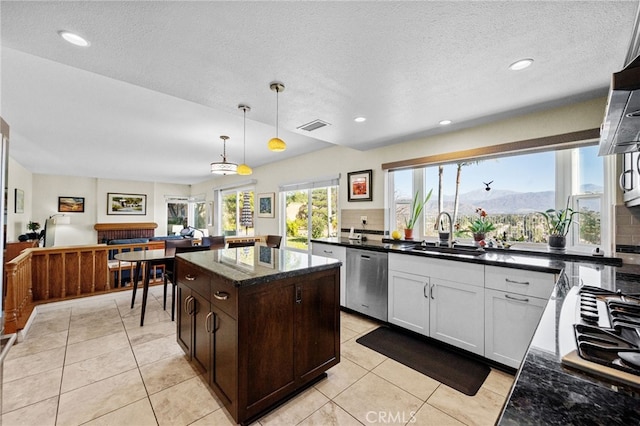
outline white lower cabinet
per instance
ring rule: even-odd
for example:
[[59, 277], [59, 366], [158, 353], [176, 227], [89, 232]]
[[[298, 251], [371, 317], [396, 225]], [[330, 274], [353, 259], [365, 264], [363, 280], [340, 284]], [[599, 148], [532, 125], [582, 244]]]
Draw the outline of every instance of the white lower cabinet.
[[429, 335], [429, 278], [419, 275], [411, 274], [395, 270], [389, 270], [388, 278], [389, 282], [388, 315], [388, 321], [393, 324], [424, 335]]
[[485, 312], [484, 299], [484, 288], [474, 285], [451, 281], [439, 278], [431, 278], [431, 287], [430, 292], [431, 302], [430, 306], [429, 335], [434, 338], [476, 354], [483, 356], [485, 347], [484, 330], [484, 316]]
[[340, 305], [344, 307], [346, 304], [346, 247], [336, 245], [312, 242], [312, 254], [315, 255], [336, 259], [341, 261], [342, 265], [340, 269]]
[[480, 355], [484, 355], [484, 265], [389, 253], [389, 287], [388, 314], [389, 322], [399, 326], [445, 342]]
[[539, 298], [489, 289], [485, 289], [485, 357], [514, 368], [519, 367], [535, 331], [548, 300]]

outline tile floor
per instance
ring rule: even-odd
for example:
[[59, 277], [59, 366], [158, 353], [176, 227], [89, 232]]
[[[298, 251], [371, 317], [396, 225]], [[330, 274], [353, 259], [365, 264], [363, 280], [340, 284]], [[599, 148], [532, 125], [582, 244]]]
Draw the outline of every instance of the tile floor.
[[[2, 416], [2, 425], [136, 425], [225, 425], [234, 424], [196, 369], [192, 368], [176, 342], [175, 323], [170, 320], [169, 312], [162, 309], [162, 286], [151, 287], [144, 327], [139, 327], [140, 301], [130, 310], [130, 291], [41, 306], [25, 339], [12, 348], [4, 366]], [[495, 423], [513, 380], [512, 376], [494, 369], [477, 394], [469, 397], [356, 343], [355, 339], [376, 327], [376, 323], [352, 314], [341, 313], [341, 363], [328, 371], [328, 377], [258, 421], [259, 425], [348, 425], [371, 424], [446, 425], [491, 425]]]

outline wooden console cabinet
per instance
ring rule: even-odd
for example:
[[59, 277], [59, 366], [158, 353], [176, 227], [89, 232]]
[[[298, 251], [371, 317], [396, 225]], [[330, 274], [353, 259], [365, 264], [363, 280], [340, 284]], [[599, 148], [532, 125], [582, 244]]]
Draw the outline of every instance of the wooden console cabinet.
[[[337, 364], [340, 358], [339, 319], [339, 264], [329, 269], [305, 273], [297, 272], [295, 276], [275, 270], [272, 279], [261, 276], [263, 282], [245, 285], [228, 277], [212, 262], [212, 268], [204, 267], [206, 261], [193, 263], [179, 256], [177, 260], [177, 340], [195, 365], [207, 373], [208, 382], [234, 419], [240, 423], [247, 423], [262, 415], [277, 403], [321, 377], [327, 369]], [[185, 255], [202, 259], [213, 256], [209, 251]]]

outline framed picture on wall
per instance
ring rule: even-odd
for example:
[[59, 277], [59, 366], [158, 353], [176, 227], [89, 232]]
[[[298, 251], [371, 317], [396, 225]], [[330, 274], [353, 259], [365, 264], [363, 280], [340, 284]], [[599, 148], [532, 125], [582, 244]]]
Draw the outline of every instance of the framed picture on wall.
[[146, 215], [146, 210], [147, 196], [143, 194], [110, 193], [108, 193], [107, 210], [107, 215]]
[[372, 169], [348, 173], [348, 201], [372, 201]]
[[275, 218], [275, 209], [274, 205], [275, 193], [263, 193], [258, 195], [257, 212], [257, 217], [270, 218]]
[[80, 212], [78, 213], [84, 212], [85, 206], [85, 197], [58, 197], [58, 212], [64, 212], [62, 213], [71, 212]]
[[[15, 188], [15, 208], [14, 213], [24, 213], [24, 191], [20, 189]], [[5, 200], [6, 202], [6, 198], [5, 196]]]

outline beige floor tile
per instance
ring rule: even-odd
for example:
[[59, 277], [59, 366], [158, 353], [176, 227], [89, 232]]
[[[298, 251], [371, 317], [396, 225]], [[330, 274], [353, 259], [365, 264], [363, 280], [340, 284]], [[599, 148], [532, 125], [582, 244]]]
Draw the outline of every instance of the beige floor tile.
[[35, 425], [42, 426], [54, 426], [55, 424], [58, 402], [58, 396], [56, 396], [28, 406], [6, 413], [2, 415], [2, 424], [5, 426], [31, 426]]
[[147, 397], [143, 383], [138, 370], [134, 369], [60, 395], [57, 426], [81, 424], [99, 417]]
[[392, 359], [387, 359], [375, 368], [372, 372], [378, 375], [402, 389], [417, 397], [423, 401], [427, 400], [441, 383]]
[[[148, 305], [145, 311], [144, 326], [160, 321], [170, 320], [170, 310], [164, 311], [161, 306], [155, 303]], [[141, 304], [137, 304], [133, 309], [126, 308], [120, 312], [123, 314], [122, 319], [126, 327], [140, 324], [141, 312]]]
[[117, 426], [121, 425], [142, 426], [157, 426], [157, 424], [155, 416], [149, 400], [146, 398], [138, 401], [116, 410], [108, 413], [84, 424], [86, 426]]
[[273, 425], [296, 425], [309, 416], [330, 400], [312, 386], [300, 394], [293, 399], [284, 404], [265, 416], [259, 419], [259, 423], [264, 426]]
[[341, 408], [334, 403], [330, 401], [300, 423], [297, 425], [302, 426], [358, 426], [362, 424]]
[[436, 426], [464, 426], [464, 423], [461, 422], [443, 412], [432, 406], [426, 403], [415, 413], [414, 418], [408, 423], [409, 425]]
[[137, 368], [136, 362], [132, 352], [131, 348], [127, 347], [104, 354], [72, 364], [65, 366], [63, 374], [62, 387], [61, 392], [64, 393], [99, 381]]
[[150, 395], [156, 393], [199, 375], [200, 374], [192, 365], [184, 354], [178, 354], [140, 367], [140, 371], [147, 391]]
[[114, 301], [110, 299], [104, 300], [91, 301], [90, 298], [86, 298], [89, 299], [80, 304], [75, 305], [72, 307], [71, 322], [81, 320], [86, 316], [98, 315], [99, 317], [112, 316], [116, 314], [117, 307]]
[[116, 322], [106, 323], [97, 323], [89, 321], [83, 326], [72, 326], [69, 330], [69, 344], [77, 343], [88, 340], [99, 338], [124, 331], [124, 327], [120, 319]]
[[504, 397], [484, 388], [480, 388], [476, 395], [472, 397], [457, 391], [445, 385], [441, 385], [426, 402], [462, 422], [468, 425], [492, 425], [496, 422], [504, 402]]
[[362, 333], [352, 330], [344, 326], [341, 326], [340, 333], [340, 337], [341, 343], [344, 343], [352, 339], [359, 337]]
[[372, 373], [368, 373], [367, 375], [333, 399], [333, 401], [363, 424], [406, 424], [411, 420], [411, 416], [420, 408], [423, 402], [416, 397]]
[[341, 318], [340, 316], [341, 325], [359, 333], [362, 333], [370, 331], [378, 327], [379, 323], [373, 320], [363, 317], [357, 315], [351, 314], [345, 312], [341, 312]]
[[127, 321], [125, 324], [126, 331], [131, 344], [136, 345], [151, 341], [160, 338], [172, 335], [175, 336], [176, 332], [176, 322], [169, 319], [168, 315], [164, 320], [160, 321], [147, 323], [145, 319], [145, 325], [142, 327], [139, 326], [139, 319], [134, 322]]
[[129, 342], [126, 333], [123, 331], [118, 333], [112, 334], [99, 338], [85, 341], [73, 344], [67, 346], [67, 352], [65, 362], [66, 365], [75, 363], [86, 359], [93, 358], [112, 351], [129, 347]]
[[30, 340], [37, 339], [48, 336], [49, 334], [63, 332], [68, 330], [70, 322], [68, 316], [67, 318], [61, 319], [56, 318], [44, 321], [34, 321], [34, 322], [29, 329], [26, 340]]
[[64, 321], [69, 321], [71, 314], [71, 307], [50, 309], [50, 306], [44, 305], [42, 306], [38, 306], [37, 310], [37, 314], [34, 320], [34, 324], [41, 322], [53, 320]]
[[177, 342], [175, 336], [166, 336], [155, 340], [132, 346], [138, 365], [141, 366], [155, 362], [159, 360], [177, 355], [183, 355], [184, 352]]
[[313, 386], [329, 398], [333, 398], [345, 389], [350, 386], [365, 375], [368, 371], [348, 359], [342, 358], [341, 362], [327, 371], [327, 378], [323, 379]]
[[20, 343], [16, 343], [10, 350], [7, 356], [6, 361], [16, 358], [22, 357], [40, 352], [46, 351], [57, 348], [64, 348], [67, 343], [68, 331], [60, 331], [58, 332], [53, 332], [44, 336], [33, 336], [28, 334], [26, 339]]
[[198, 376], [183, 382], [152, 395], [149, 397], [159, 425], [161, 426], [168, 425], [172, 426], [187, 425], [217, 410], [221, 405], [219, 401], [213, 394], [204, 381]]
[[8, 412], [39, 402], [58, 396], [59, 392], [62, 375], [62, 368], [57, 368], [43, 373], [29, 376], [13, 381], [3, 383], [3, 394], [2, 407], [3, 413]]
[[509, 394], [512, 385], [515, 379], [514, 376], [505, 372], [492, 368], [491, 372], [485, 381], [482, 386], [483, 387], [505, 397], [506, 398]]
[[12, 359], [4, 363], [3, 375], [4, 373], [3, 381], [8, 382], [28, 376], [39, 374], [46, 371], [62, 367], [64, 362], [65, 351], [65, 347], [48, 350], [49, 351], [38, 352], [34, 354]]
[[237, 424], [224, 408], [220, 408], [195, 422], [191, 423], [190, 426], [213, 426], [211, 425], [220, 426], [234, 426]]
[[349, 359], [367, 370], [371, 370], [384, 361], [387, 357], [364, 346], [359, 344], [355, 340], [351, 340], [341, 345], [341, 359], [344, 358]]

